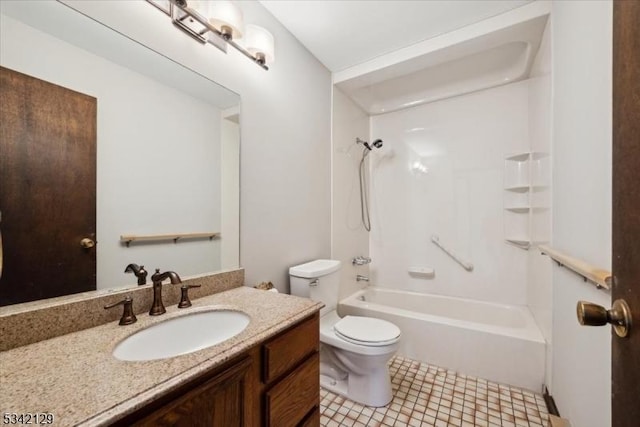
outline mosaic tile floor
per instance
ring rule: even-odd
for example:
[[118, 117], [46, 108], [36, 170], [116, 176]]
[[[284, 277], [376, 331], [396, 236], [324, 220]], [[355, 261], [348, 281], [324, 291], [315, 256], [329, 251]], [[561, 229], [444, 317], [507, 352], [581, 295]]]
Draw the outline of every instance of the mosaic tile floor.
[[463, 427], [546, 427], [549, 419], [545, 403], [541, 395], [525, 390], [465, 375], [409, 359], [396, 356], [390, 361], [390, 371], [394, 398], [386, 407], [378, 408], [364, 406], [321, 388], [321, 426], [328, 427], [410, 426]]

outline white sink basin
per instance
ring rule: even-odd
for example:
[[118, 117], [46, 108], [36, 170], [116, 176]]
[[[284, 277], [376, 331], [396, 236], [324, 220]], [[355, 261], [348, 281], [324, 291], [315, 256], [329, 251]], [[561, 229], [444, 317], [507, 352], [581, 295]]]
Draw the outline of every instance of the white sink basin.
[[131, 361], [145, 361], [168, 358], [193, 352], [218, 344], [235, 336], [244, 330], [249, 323], [250, 319], [248, 315], [242, 312], [227, 310], [213, 310], [196, 312], [164, 321], [144, 329], [130, 336], [118, 344], [113, 351], [113, 356], [120, 360]]

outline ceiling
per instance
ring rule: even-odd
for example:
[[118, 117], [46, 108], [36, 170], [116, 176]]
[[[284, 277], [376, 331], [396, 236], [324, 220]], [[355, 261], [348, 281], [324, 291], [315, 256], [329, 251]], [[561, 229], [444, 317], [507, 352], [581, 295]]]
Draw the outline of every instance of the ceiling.
[[300, 42], [332, 72], [337, 72], [399, 49], [433, 37], [477, 22], [527, 4], [530, 0], [340, 0], [260, 0], [261, 4], [267, 8]]

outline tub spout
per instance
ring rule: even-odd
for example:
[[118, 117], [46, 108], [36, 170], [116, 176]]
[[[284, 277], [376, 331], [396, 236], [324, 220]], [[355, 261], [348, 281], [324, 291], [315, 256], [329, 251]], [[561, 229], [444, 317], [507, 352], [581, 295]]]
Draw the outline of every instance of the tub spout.
[[362, 281], [369, 282], [369, 278], [366, 276], [362, 275], [358, 275], [357, 274], [356, 279], [358, 282]]

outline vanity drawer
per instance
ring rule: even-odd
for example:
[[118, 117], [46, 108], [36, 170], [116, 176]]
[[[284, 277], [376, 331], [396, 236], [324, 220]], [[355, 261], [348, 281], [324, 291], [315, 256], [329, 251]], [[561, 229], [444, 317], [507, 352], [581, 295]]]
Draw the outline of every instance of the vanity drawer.
[[311, 354], [318, 351], [319, 347], [319, 314], [317, 313], [311, 317], [263, 345], [264, 364], [263, 375], [263, 382], [266, 384], [284, 374], [293, 368], [306, 357]]
[[319, 404], [319, 354], [316, 353], [310, 357], [298, 368], [279, 382], [265, 394], [266, 405], [266, 418], [268, 426], [285, 427], [298, 425], [313, 408], [317, 408]]

